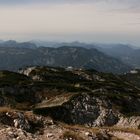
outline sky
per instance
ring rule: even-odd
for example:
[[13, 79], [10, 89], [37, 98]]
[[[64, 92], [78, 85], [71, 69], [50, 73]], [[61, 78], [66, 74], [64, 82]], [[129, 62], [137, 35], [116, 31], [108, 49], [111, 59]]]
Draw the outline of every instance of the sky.
[[15, 40], [24, 41], [31, 40], [54, 41], [65, 41], [63, 42], [72, 41], [90, 42], [109, 43], [119, 43], [132, 44], [140, 47], [140, 0], [0, 0], [0, 39], [5, 40]]

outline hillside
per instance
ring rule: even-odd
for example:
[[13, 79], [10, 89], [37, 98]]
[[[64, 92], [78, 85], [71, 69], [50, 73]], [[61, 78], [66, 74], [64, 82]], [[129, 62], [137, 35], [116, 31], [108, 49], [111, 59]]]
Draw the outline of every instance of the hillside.
[[127, 81], [128, 81], [135, 86], [138, 86], [136, 87], [140, 88], [140, 70], [138, 69], [134, 70], [133, 70], [128, 73], [127, 73], [123, 75], [122, 74], [122, 78]]
[[[93, 70], [81, 70], [75, 69], [71, 71], [62, 68], [42, 67], [34, 67], [20, 72], [26, 74], [27, 76], [20, 74], [3, 71], [1, 71], [0, 84], [2, 95], [3, 100], [5, 97], [10, 99], [9, 101], [5, 100], [4, 103], [16, 107], [18, 103], [26, 103], [31, 106], [42, 101], [43, 99], [48, 98], [56, 97], [56, 95], [62, 96], [61, 95], [61, 94], [66, 93], [64, 94], [76, 95], [80, 93], [88, 94], [89, 96], [93, 96], [101, 98], [107, 98], [112, 101], [113, 106], [119, 107], [120, 108], [120, 112], [125, 113], [123, 114], [139, 113], [139, 108], [138, 110], [139, 102], [135, 105], [133, 103], [135, 100], [135, 104], [138, 97], [139, 99], [139, 89], [135, 87], [135, 86], [116, 75], [110, 74], [101, 73]], [[128, 109], [127, 106], [132, 106]], [[131, 100], [126, 100], [130, 98], [131, 96]], [[32, 98], [32, 102], [31, 103], [30, 98]], [[29, 106], [28, 109], [30, 108]]]
[[127, 136], [136, 140], [139, 138], [140, 114], [140, 90], [133, 84], [124, 79], [123, 75], [117, 75], [106, 73], [98, 72], [94, 70], [75, 69], [51, 67], [26, 67], [28, 68], [22, 69], [18, 73], [7, 71], [0, 71], [0, 117], [1, 115], [0, 124], [0, 128], [1, 130], [0, 137], [16, 138], [20, 136], [21, 140], [27, 139], [31, 140], [35, 138], [42, 140], [48, 139], [53, 140], [66, 140], [68, 137], [76, 140], [90, 140], [95, 138], [100, 140], [105, 138], [113, 140], [121, 138], [125, 138]]

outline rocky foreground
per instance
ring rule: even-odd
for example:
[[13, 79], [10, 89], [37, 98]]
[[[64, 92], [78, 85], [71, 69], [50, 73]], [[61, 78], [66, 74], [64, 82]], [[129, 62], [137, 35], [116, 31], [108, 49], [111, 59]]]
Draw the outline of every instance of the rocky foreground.
[[115, 75], [108, 73], [102, 73], [92, 70], [73, 69], [70, 67], [65, 69], [61, 68], [43, 67], [32, 67], [20, 71], [20, 73], [16, 73], [7, 71], [0, 71], [0, 139], [5, 140], [140, 140], [140, 89], [139, 84], [134, 84], [139, 82], [138, 75], [123, 75]]
[[140, 138], [140, 133], [138, 130], [128, 129], [119, 129], [114, 127], [98, 128], [89, 128], [78, 125], [69, 125], [62, 123], [58, 122], [54, 122], [50, 117], [44, 117], [37, 115], [35, 115], [31, 112], [24, 112], [10, 111], [2, 114], [1, 113], [0, 138], [2, 140], [118, 140], [122, 139], [127, 140], [139, 140]]

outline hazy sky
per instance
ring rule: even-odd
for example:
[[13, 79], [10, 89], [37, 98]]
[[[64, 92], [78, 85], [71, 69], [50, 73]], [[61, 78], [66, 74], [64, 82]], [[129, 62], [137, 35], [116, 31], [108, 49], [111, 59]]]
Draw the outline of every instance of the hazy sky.
[[0, 0], [0, 38], [5, 40], [9, 39], [24, 40], [30, 40], [34, 39], [52, 41], [54, 40], [59, 41], [74, 41], [76, 40], [89, 42], [112, 43], [130, 43], [135, 45], [140, 46], [140, 0]]

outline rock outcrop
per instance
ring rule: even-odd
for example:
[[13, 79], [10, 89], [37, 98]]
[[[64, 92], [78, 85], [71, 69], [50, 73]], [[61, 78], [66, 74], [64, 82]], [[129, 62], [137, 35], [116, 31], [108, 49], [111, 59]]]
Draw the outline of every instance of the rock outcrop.
[[[113, 136], [106, 132], [107, 131], [98, 130], [98, 133], [90, 130], [87, 128], [83, 128], [79, 127], [75, 128], [76, 127], [65, 125], [67, 124], [56, 123], [49, 117], [44, 117], [33, 114], [31, 112], [27, 112], [21, 113], [23, 112], [16, 112], [13, 111], [9, 112], [3, 113], [3, 119], [5, 119], [5, 122], [1, 121], [0, 130], [0, 139], [5, 140], [48, 140], [46, 139], [53, 140], [86, 140], [102, 140], [100, 139], [106, 140], [111, 139]], [[18, 121], [18, 125], [15, 125], [16, 123], [14, 118], [17, 118]], [[6, 117], [9, 118], [10, 121], [11, 119], [11, 123], [9, 123], [8, 119], [6, 119]], [[32, 131], [29, 128], [34, 128], [34, 131]], [[28, 128], [27, 127], [28, 124]]]
[[[39, 113], [47, 114], [49, 115], [56, 120], [57, 120], [72, 124], [79, 124], [84, 125], [90, 127], [112, 126], [116, 125], [120, 127], [122, 126], [128, 128], [138, 128], [140, 124], [140, 118], [138, 117], [129, 117], [128, 119], [124, 117], [123, 118], [124, 114], [122, 114], [120, 110], [115, 108], [116, 106], [113, 102], [113, 101], [108, 99], [104, 96], [101, 97], [97, 96], [93, 96], [92, 94], [88, 94], [82, 93], [84, 94], [77, 94], [76, 96], [68, 95], [62, 98], [62, 96], [59, 96], [50, 100], [48, 100], [37, 105], [35, 111], [37, 111]], [[131, 100], [130, 103], [131, 105]]]

